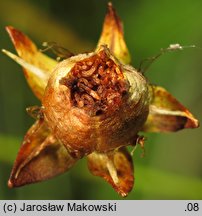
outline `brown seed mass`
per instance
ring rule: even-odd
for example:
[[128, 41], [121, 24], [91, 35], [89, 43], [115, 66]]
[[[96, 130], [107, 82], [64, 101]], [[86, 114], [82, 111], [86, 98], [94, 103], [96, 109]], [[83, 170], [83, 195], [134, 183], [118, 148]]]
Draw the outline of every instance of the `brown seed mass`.
[[65, 85], [71, 89], [71, 100], [73, 105], [86, 110], [89, 115], [94, 116], [99, 115], [105, 113], [109, 113], [113, 112], [119, 108], [123, 101], [123, 97], [127, 97], [128, 84], [125, 80], [122, 72], [120, 67], [117, 66], [112, 59], [111, 60], [103, 50], [97, 54], [76, 63], [75, 65], [68, 74], [68, 75], [60, 80], [60, 84]]

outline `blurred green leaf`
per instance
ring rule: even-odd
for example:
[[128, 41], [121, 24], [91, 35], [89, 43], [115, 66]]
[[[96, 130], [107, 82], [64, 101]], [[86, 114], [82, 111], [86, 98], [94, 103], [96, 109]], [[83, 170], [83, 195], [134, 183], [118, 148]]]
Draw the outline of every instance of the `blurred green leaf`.
[[[182, 175], [177, 174], [177, 173], [166, 172], [163, 170], [157, 169], [150, 167], [137, 166], [135, 171], [136, 175], [136, 189], [138, 193], [144, 194], [144, 199], [198, 199], [202, 199], [202, 181], [200, 178]], [[131, 199], [134, 195], [135, 197], [135, 190], [132, 195], [131, 193]]]
[[[55, 17], [50, 15], [43, 10], [40, 6], [41, 5], [37, 6], [26, 1], [15, 1], [1, 0], [0, 5], [1, 9], [0, 15], [0, 19], [7, 23], [14, 26], [22, 31], [26, 29], [26, 34], [30, 34], [31, 36], [36, 38], [42, 42], [45, 41], [54, 41], [61, 45], [65, 46], [73, 52], [77, 52], [89, 50], [93, 48], [92, 44], [79, 37], [68, 25], [58, 21]], [[29, 20], [29, 25], [27, 25], [25, 20]], [[15, 16], [16, 13], [20, 13], [20, 16]], [[36, 15], [38, 19], [33, 19]]]
[[5, 163], [10, 163], [14, 162], [14, 160], [16, 156], [18, 150], [21, 142], [19, 138], [8, 136], [0, 134], [0, 161], [7, 162]]

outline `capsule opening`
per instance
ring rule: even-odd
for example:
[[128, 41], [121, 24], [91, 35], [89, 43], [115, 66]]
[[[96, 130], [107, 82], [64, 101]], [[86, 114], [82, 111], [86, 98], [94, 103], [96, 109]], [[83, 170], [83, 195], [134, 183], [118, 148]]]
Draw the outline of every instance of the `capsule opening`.
[[60, 80], [60, 84], [67, 86], [71, 91], [71, 100], [73, 105], [77, 107], [85, 109], [89, 115], [93, 116], [97, 116], [107, 112], [108, 113], [114, 112], [119, 108], [122, 103], [123, 99], [127, 93], [128, 89], [128, 84], [124, 78], [124, 76], [121, 68], [122, 67], [118, 66], [103, 50], [98, 53], [90, 57], [83, 60], [77, 62], [68, 74], [68, 75]]

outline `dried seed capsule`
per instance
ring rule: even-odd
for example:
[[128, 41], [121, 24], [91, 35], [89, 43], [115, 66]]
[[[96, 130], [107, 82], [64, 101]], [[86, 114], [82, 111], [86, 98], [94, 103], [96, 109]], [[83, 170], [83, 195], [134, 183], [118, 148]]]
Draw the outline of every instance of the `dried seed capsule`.
[[[137, 133], [141, 128], [147, 118], [148, 112], [149, 96], [146, 79], [132, 67], [123, 65], [115, 58], [105, 46], [102, 46], [97, 52], [75, 56], [63, 61], [57, 66], [50, 79], [46, 89], [43, 101], [45, 119], [56, 137], [71, 151], [79, 151], [81, 155], [89, 154], [94, 151], [103, 152], [107, 152], [121, 146], [132, 144], [135, 140]], [[95, 82], [95, 78], [100, 81]], [[85, 69], [88, 68], [87, 74]]]

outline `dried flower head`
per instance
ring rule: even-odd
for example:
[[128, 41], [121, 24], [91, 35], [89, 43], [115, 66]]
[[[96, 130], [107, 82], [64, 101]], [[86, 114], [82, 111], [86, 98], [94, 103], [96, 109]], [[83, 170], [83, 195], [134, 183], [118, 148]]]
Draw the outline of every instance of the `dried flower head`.
[[[142, 74], [130, 65], [130, 56], [123, 35], [122, 24], [110, 2], [109, 5], [101, 36], [96, 49], [94, 52], [72, 56], [58, 63], [41, 52], [26, 35], [10, 26], [6, 28], [18, 53], [19, 57], [3, 49], [3, 51], [23, 67], [25, 76], [33, 92], [42, 103], [42, 107], [32, 107], [27, 109], [30, 114], [37, 119], [34, 125], [28, 130], [18, 154], [8, 183], [9, 187], [16, 187], [48, 179], [64, 172], [71, 168], [82, 157], [87, 156], [89, 169], [92, 174], [104, 178], [121, 196], [125, 196], [132, 190], [134, 182], [133, 165], [131, 156], [128, 152], [126, 146], [139, 144], [143, 147], [145, 139], [138, 135], [138, 131], [161, 132], [168, 132], [175, 131], [185, 128], [196, 128], [199, 124], [190, 112], [162, 87], [151, 85]], [[57, 47], [55, 43], [51, 43], [51, 48]], [[66, 55], [67, 49], [59, 49], [64, 50]]]

